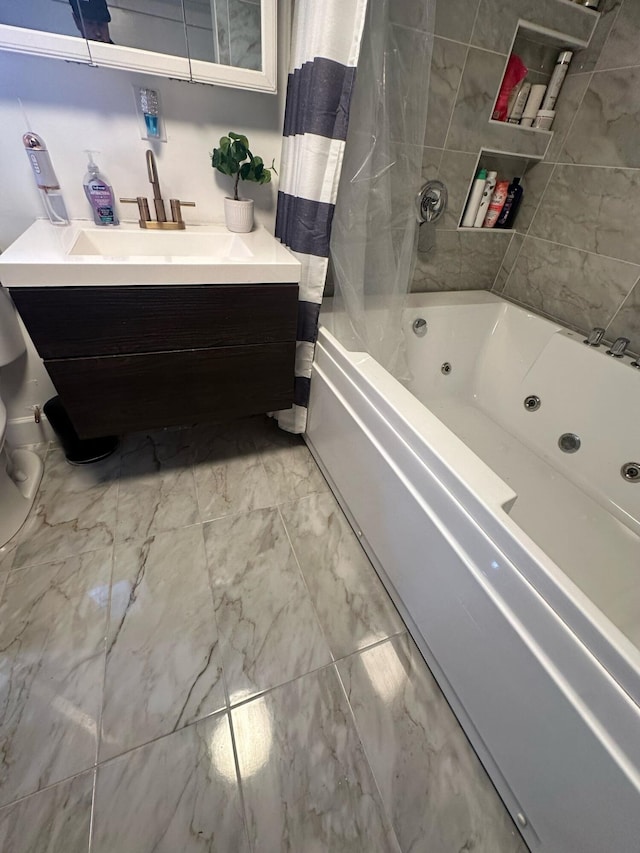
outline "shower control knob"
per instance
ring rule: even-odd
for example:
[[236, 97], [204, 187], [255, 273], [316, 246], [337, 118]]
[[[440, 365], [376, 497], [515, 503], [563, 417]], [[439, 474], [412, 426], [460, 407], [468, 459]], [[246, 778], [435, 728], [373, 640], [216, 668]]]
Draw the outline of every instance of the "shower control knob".
[[435, 222], [443, 215], [447, 207], [448, 199], [448, 192], [446, 186], [441, 181], [435, 180], [429, 180], [422, 187], [418, 195], [416, 200], [418, 212], [418, 223], [421, 224]]

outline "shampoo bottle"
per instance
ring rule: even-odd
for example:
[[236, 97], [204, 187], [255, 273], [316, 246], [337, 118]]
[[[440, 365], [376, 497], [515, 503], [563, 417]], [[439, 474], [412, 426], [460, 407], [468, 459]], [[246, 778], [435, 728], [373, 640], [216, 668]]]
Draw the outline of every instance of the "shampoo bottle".
[[481, 228], [483, 225], [496, 184], [498, 175], [496, 171], [489, 171], [487, 179], [479, 208], [478, 209], [474, 223], [473, 222], [474, 227]]
[[573, 52], [569, 51], [562, 51], [558, 56], [556, 64], [541, 105], [541, 109], [546, 110], [553, 110], [559, 95], [562, 86], [569, 69], [569, 65], [573, 56]]
[[86, 174], [84, 180], [84, 190], [92, 209], [95, 224], [102, 226], [119, 224], [115, 208], [114, 193], [105, 176], [100, 173], [99, 169], [92, 156], [93, 152], [87, 151], [89, 158]]
[[522, 200], [523, 192], [519, 177], [514, 177], [512, 182], [509, 187], [506, 199], [504, 205], [496, 223], [495, 227], [508, 229], [512, 227], [515, 218], [519, 207]]
[[495, 227], [506, 200], [509, 187], [509, 181], [498, 181], [495, 188], [484, 222], [483, 227], [487, 228], [491, 228]]
[[476, 178], [473, 183], [462, 221], [462, 227], [473, 227], [475, 220], [482, 198], [483, 193], [487, 180], [487, 170], [483, 168], [478, 171]]

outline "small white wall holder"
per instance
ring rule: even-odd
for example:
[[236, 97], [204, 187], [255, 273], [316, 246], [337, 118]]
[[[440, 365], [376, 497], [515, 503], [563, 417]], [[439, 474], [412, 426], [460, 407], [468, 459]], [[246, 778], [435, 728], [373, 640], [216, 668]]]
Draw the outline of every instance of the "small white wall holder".
[[132, 84], [133, 91], [141, 137], [146, 140], [163, 142], [167, 141], [165, 125], [162, 113], [160, 95], [159, 91], [151, 86]]

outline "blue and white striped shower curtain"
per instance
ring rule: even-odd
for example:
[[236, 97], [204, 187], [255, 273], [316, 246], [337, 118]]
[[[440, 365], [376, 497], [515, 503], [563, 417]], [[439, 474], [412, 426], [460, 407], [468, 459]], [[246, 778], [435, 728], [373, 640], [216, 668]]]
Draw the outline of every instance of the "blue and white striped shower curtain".
[[295, 401], [292, 408], [277, 413], [279, 426], [290, 432], [303, 433], [306, 427], [310, 380], [319, 315], [328, 263], [330, 234], [345, 146], [350, 105], [368, 0], [296, 0], [293, 26], [291, 66], [288, 81], [276, 226], [276, 235], [302, 263], [302, 277], [300, 287], [295, 376]]

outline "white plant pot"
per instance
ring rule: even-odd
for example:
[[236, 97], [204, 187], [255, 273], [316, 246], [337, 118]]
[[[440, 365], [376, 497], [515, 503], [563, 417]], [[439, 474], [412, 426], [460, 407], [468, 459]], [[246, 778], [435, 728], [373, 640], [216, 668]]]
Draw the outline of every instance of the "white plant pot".
[[240, 233], [247, 233], [251, 231], [253, 227], [254, 217], [254, 201], [251, 199], [244, 199], [236, 200], [225, 196], [224, 202], [224, 206], [226, 226], [229, 231]]

